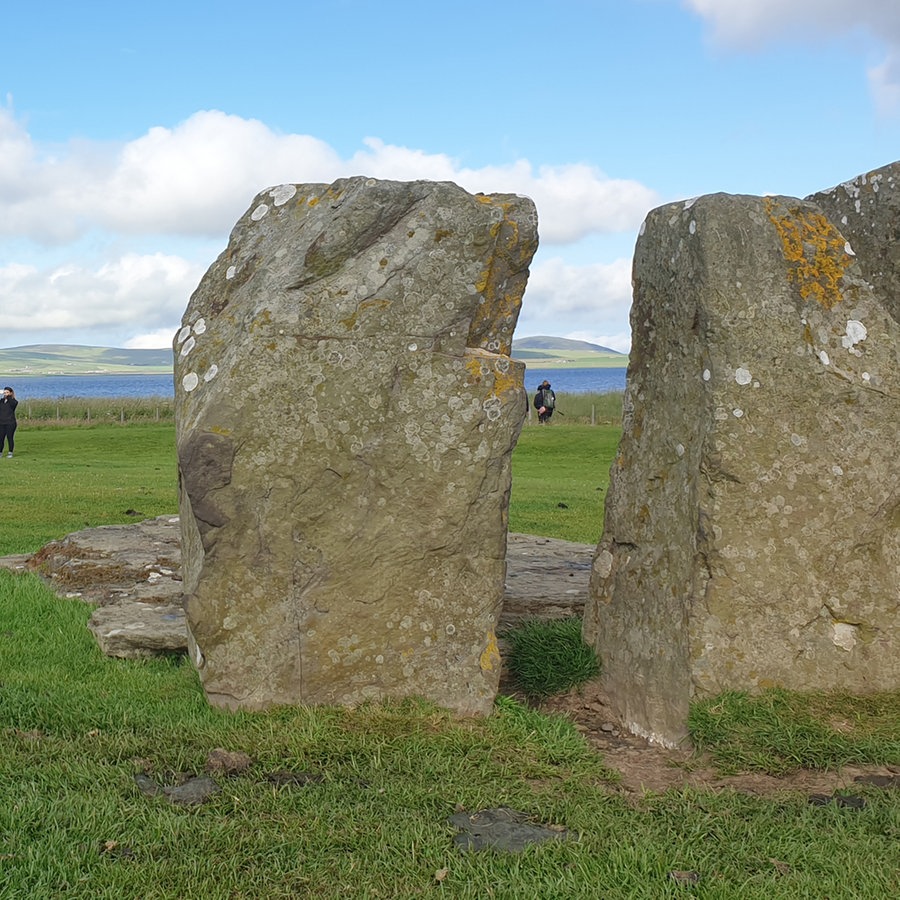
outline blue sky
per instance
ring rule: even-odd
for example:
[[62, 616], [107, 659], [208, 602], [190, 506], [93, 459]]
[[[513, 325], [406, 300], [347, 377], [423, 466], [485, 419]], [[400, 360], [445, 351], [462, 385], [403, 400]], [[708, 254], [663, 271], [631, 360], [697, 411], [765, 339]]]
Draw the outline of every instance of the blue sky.
[[900, 2], [896, 0], [462, 0], [447, 5], [411, 0], [308, 0], [243, 2], [51, 3], [4, 7], [0, 33], [0, 345], [71, 343], [140, 347], [169, 346], [191, 293], [259, 189], [285, 182], [326, 182], [357, 173], [379, 178], [452, 180], [471, 191], [526, 193], [538, 204], [540, 239], [516, 334], [573, 336], [627, 351], [631, 255], [640, 224], [651, 207], [714, 192], [805, 196], [900, 159]]

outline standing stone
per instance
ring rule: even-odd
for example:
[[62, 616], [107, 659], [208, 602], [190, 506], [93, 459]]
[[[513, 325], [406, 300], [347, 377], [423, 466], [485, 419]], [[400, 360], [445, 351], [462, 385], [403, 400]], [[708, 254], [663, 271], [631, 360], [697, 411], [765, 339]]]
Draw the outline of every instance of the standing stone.
[[777, 685], [790, 689], [897, 690], [900, 686], [900, 332], [883, 291], [863, 278], [867, 268], [853, 256], [856, 245], [814, 203], [786, 197], [763, 198], [718, 194], [653, 210], [643, 225], [634, 257], [633, 346], [628, 373], [622, 442], [612, 468], [604, 531], [595, 556], [584, 633], [602, 657], [607, 688], [630, 730], [669, 746], [685, 739], [689, 700], [731, 689], [754, 690]]
[[811, 195], [807, 199], [819, 205], [829, 218], [850, 241], [865, 278], [878, 289], [888, 311], [900, 323], [900, 161], [864, 174], [828, 190]]
[[509, 358], [512, 336], [538, 235], [532, 201], [513, 195], [471, 195], [451, 183], [402, 183], [353, 178], [331, 184], [282, 185], [262, 192], [236, 225], [226, 248], [193, 294], [175, 342], [177, 443], [181, 490], [183, 571], [190, 650], [211, 704], [231, 708], [262, 708], [275, 704], [356, 704], [371, 699], [419, 695], [462, 713], [489, 713], [501, 674], [495, 628], [503, 598], [511, 454], [527, 410], [522, 365]]

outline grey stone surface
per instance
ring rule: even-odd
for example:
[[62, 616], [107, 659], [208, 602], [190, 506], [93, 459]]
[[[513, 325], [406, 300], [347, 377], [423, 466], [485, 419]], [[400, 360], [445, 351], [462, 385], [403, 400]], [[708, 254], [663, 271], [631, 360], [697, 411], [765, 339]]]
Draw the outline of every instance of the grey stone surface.
[[[685, 738], [689, 700], [729, 689], [753, 690], [776, 685], [791, 689], [896, 690], [900, 684], [900, 468], [897, 455], [900, 421], [900, 331], [885, 290], [894, 276], [866, 281], [866, 272], [885, 263], [864, 262], [841, 228], [814, 203], [786, 197], [765, 198], [717, 194], [653, 210], [642, 227], [634, 258], [633, 348], [628, 372], [623, 436], [611, 473], [604, 531], [595, 558], [584, 632], [603, 660], [605, 686], [631, 730], [669, 746]], [[894, 217], [895, 203], [882, 200], [861, 210]], [[895, 217], [870, 229], [872, 234], [887, 234], [898, 225]], [[895, 182], [884, 179], [879, 192], [896, 191]]]
[[84, 529], [47, 544], [35, 554], [16, 558], [15, 569], [40, 573], [61, 595], [103, 605], [124, 600], [166, 604], [180, 604], [182, 591], [180, 533], [178, 516], [162, 516], [126, 525], [113, 525]]
[[490, 711], [500, 669], [495, 630], [503, 595], [510, 455], [527, 410], [522, 365], [510, 359], [511, 340], [538, 233], [532, 201], [512, 195], [474, 196], [449, 183], [388, 182], [356, 177], [327, 185], [282, 185], [262, 192], [236, 225], [227, 248], [211, 267], [191, 299], [175, 342], [177, 439], [181, 486], [183, 570], [192, 655], [210, 702], [226, 707], [258, 708], [286, 703], [355, 705], [368, 699], [416, 694], [467, 714]]
[[472, 813], [461, 811], [449, 817], [448, 822], [459, 830], [453, 843], [463, 852], [481, 851], [487, 849], [510, 852], [522, 852], [529, 846], [550, 841], [568, 840], [573, 836], [566, 827], [550, 826], [535, 822], [531, 815], [505, 807], [483, 809]]
[[[123, 605], [116, 618], [128, 631], [127, 654], [141, 657], [158, 653], [187, 652], [187, 631], [182, 609], [180, 531], [177, 516], [164, 516], [129, 525], [86, 529], [49, 544], [38, 553], [0, 557], [0, 567], [21, 573], [35, 571], [64, 598], [87, 600], [99, 607], [90, 621], [112, 621], [103, 614], [104, 607]], [[498, 630], [503, 631], [528, 619], [582, 615], [589, 591], [590, 566], [595, 546], [532, 535], [509, 533], [505, 592]], [[57, 576], [59, 571], [75, 570], [82, 582], [77, 591]], [[138, 617], [133, 611], [146, 603], [158, 604], [165, 614]], [[180, 635], [172, 626], [166, 615], [182, 615]], [[129, 558], [133, 565], [123, 570], [121, 559]], [[129, 628], [140, 620], [144, 628]], [[101, 648], [108, 652], [105, 642], [98, 637]], [[88, 574], [91, 580], [87, 585], [82, 580]], [[497, 639], [502, 652], [503, 640]]]
[[550, 619], [582, 615], [588, 598], [590, 573], [595, 546], [545, 537], [512, 533], [508, 535], [506, 587], [501, 616], [502, 628], [514, 627], [524, 620], [533, 618]]
[[139, 602], [132, 599], [121, 599], [114, 603], [95, 609], [87, 625], [94, 635], [102, 652], [111, 657], [136, 659], [168, 654], [181, 654], [187, 651], [187, 632], [184, 612], [181, 604]]

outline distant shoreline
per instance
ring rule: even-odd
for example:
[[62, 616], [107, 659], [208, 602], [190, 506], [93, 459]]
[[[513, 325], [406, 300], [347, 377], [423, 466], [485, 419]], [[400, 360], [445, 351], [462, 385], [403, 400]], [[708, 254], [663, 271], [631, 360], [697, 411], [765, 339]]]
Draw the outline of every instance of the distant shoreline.
[[76, 371], [66, 371], [52, 370], [21, 372], [8, 370], [4, 371], [0, 370], [0, 378], [14, 378], [18, 379], [56, 377], [102, 377], [106, 376], [123, 377], [130, 376], [139, 377], [162, 376], [173, 376], [173, 370], [159, 369], [152, 369], [144, 371], [136, 372], [132, 370], [110, 370], [98, 371], [94, 370]]

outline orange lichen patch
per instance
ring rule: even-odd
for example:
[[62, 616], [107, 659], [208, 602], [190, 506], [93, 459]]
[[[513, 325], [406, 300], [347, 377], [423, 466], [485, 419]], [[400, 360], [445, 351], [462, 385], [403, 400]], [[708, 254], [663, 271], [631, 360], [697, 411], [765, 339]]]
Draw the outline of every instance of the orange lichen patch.
[[498, 396], [511, 390], [516, 389], [519, 385], [518, 379], [512, 373], [509, 369], [507, 371], [495, 370], [494, 381], [494, 393]]
[[320, 202], [320, 198], [316, 197], [311, 197], [308, 202], [309, 207], [315, 207]]
[[775, 201], [770, 198], [765, 198], [766, 211], [782, 242], [784, 258], [790, 263], [789, 278], [798, 289], [802, 300], [812, 299], [828, 310], [843, 300], [840, 284], [852, 258], [846, 251], [846, 240], [824, 215], [808, 210], [793, 209], [784, 215], [777, 214]]
[[437, 243], [444, 239], [452, 234], [452, 231], [448, 229], [436, 229], [434, 236], [434, 241]]
[[480, 666], [483, 671], [488, 671], [492, 672], [497, 670], [501, 663], [501, 658], [495, 633], [491, 629], [487, 636], [487, 644], [480, 657]]
[[521, 388], [521, 382], [517, 375], [517, 371], [510, 357], [478, 348], [469, 348], [468, 352], [469, 356], [465, 363], [466, 368], [471, 383], [479, 384], [486, 378], [492, 379], [491, 387], [489, 396], [501, 399], [505, 393]]
[[480, 382], [482, 378], [482, 372], [481, 363], [479, 359], [475, 357], [471, 357], [464, 363], [467, 370], [472, 381], [476, 383]]

